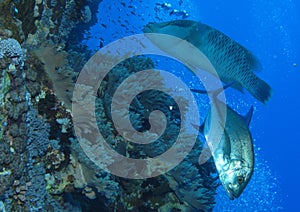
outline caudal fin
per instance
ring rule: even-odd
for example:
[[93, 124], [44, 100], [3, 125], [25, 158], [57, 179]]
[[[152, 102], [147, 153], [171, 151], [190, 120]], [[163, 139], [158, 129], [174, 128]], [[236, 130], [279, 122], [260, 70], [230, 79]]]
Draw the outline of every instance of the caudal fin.
[[256, 77], [255, 84], [253, 85], [248, 89], [251, 94], [258, 100], [265, 104], [269, 101], [272, 95], [272, 89], [267, 83], [262, 80]]

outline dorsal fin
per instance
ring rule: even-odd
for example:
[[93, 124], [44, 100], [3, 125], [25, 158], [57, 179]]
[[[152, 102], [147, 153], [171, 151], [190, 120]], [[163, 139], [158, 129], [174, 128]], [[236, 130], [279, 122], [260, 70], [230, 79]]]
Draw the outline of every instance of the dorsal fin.
[[248, 112], [244, 117], [245, 122], [247, 125], [248, 127], [251, 121], [254, 109], [254, 108], [252, 105]]

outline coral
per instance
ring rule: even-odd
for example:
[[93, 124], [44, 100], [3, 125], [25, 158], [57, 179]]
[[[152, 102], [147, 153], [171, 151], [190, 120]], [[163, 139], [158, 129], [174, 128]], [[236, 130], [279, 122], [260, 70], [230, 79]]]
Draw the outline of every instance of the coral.
[[18, 201], [18, 204], [24, 204], [26, 201], [26, 195], [25, 197], [26, 191], [27, 191], [29, 186], [31, 186], [31, 183], [30, 182], [25, 184], [26, 185], [21, 185], [19, 180], [15, 180], [13, 184], [14, 190], [15, 190], [15, 194], [13, 196], [14, 199]]
[[13, 35], [11, 31], [7, 29], [0, 29], [0, 39], [3, 38], [9, 38], [13, 36], [11, 35]]
[[[213, 205], [215, 185], [214, 169], [210, 162], [204, 167], [200, 167], [195, 159], [201, 148], [201, 143], [192, 155], [173, 171], [155, 178], [140, 180], [132, 180], [116, 177], [99, 168], [86, 156], [74, 135], [71, 116], [67, 111], [71, 108], [71, 96], [75, 80], [78, 73], [91, 54], [80, 44], [83, 31], [96, 21], [95, 14], [99, 0], [61, 0], [35, 0], [24, 1], [0, 0], [0, 65], [2, 72], [0, 76], [0, 136], [0, 195], [7, 211], [91, 211], [96, 209], [106, 211], [180, 211], [210, 210]], [[151, 90], [138, 95], [130, 105], [130, 117], [133, 127], [141, 132], [149, 129], [149, 115], [151, 111], [159, 109], [163, 111], [168, 121], [165, 133], [151, 145], [131, 144], [117, 133], [112, 122], [110, 108], [113, 94], [122, 81], [132, 74], [142, 70], [154, 68], [153, 62], [143, 57], [134, 57], [120, 63], [106, 76], [98, 91], [98, 98], [86, 100], [96, 102], [97, 126], [111, 147], [120, 153], [132, 158], [154, 157], [163, 152], [171, 146], [180, 128], [180, 116], [177, 105], [168, 95]], [[89, 133], [86, 129], [91, 130], [88, 118], [80, 113], [84, 126], [81, 133]], [[158, 85], [164, 82], [159, 74], [152, 79], [144, 78]], [[84, 110], [90, 110], [93, 105], [86, 104]], [[110, 157], [105, 159], [109, 161], [114, 162]], [[94, 115], [94, 111], [91, 110], [89, 115]], [[123, 95], [128, 95], [128, 89]], [[72, 99], [75, 102], [81, 99]]]
[[[73, 157], [74, 161], [78, 160], [82, 170], [82, 174], [83, 178], [81, 180], [74, 175], [74, 180], [75, 178], [78, 183], [79, 181], [82, 189], [87, 186], [94, 189], [94, 191], [97, 191], [97, 194], [105, 198], [105, 204], [107, 207], [112, 204], [117, 200], [120, 195], [120, 189], [119, 184], [112, 175], [101, 169], [91, 162], [89, 158], [84, 154], [83, 155], [81, 147], [78, 142], [79, 141], [73, 140], [72, 142], [72, 146], [74, 158]], [[74, 186], [78, 188], [78, 184]]]
[[12, 37], [21, 42], [25, 40], [25, 36], [22, 29], [22, 23], [19, 19], [15, 18], [16, 12], [16, 6], [14, 2], [15, 1], [8, 0], [4, 0], [0, 2], [0, 12], [1, 10], [0, 17], [0, 29], [4, 30], [8, 30], [10, 31], [12, 35], [9, 37]]
[[5, 72], [2, 72], [2, 75], [0, 79], [0, 111], [1, 109], [0, 118], [1, 122], [0, 129], [0, 140], [1, 140], [3, 136], [3, 132], [4, 128], [7, 124], [7, 112], [8, 111], [4, 110], [5, 97], [6, 93], [10, 90], [10, 85], [11, 83], [10, 78], [7, 72], [3, 71]]
[[30, 205], [31, 210], [39, 210], [43, 209], [45, 204], [45, 200], [48, 194], [46, 190], [45, 172], [45, 170], [42, 163], [38, 164], [32, 164], [32, 167], [27, 167], [29, 168], [28, 172], [28, 176], [30, 181], [30, 185], [27, 189], [25, 194], [26, 200], [25, 198], [25, 202], [29, 207]]
[[[214, 203], [214, 197], [216, 193], [216, 189], [219, 184], [217, 182], [217, 174], [212, 160], [207, 161], [205, 164], [198, 164], [199, 156], [203, 149], [203, 142], [198, 138], [192, 150], [186, 158], [178, 165], [173, 169], [165, 175], [171, 188], [176, 194], [176, 196], [193, 210], [209, 211], [213, 209]], [[190, 135], [186, 132], [185, 136], [187, 141]]]
[[[31, 211], [48, 210], [52, 211], [55, 210], [64, 211], [59, 201], [52, 197], [47, 191], [47, 181], [45, 180], [46, 170], [56, 170], [60, 168], [65, 159], [65, 155], [59, 151], [60, 146], [56, 140], [49, 140], [50, 125], [46, 123], [45, 119], [39, 116], [37, 110], [30, 106], [26, 114], [27, 144], [26, 149], [28, 153], [28, 160], [24, 169], [21, 177], [19, 180], [15, 180], [12, 187], [5, 192], [6, 200], [6, 204], [10, 207], [12, 211], [17, 210], [25, 211], [29, 210]], [[18, 136], [18, 126], [15, 124], [10, 127], [10, 133], [14, 136]]]
[[62, 131], [60, 132], [64, 133], [67, 133], [67, 131], [70, 127], [70, 120], [67, 118], [59, 118], [55, 120], [57, 121], [56, 122], [61, 125], [62, 125]]
[[43, 160], [45, 161], [45, 166], [46, 170], [58, 170], [62, 165], [66, 158], [65, 157], [64, 153], [59, 151], [58, 149], [51, 149], [51, 151], [48, 151], [45, 156]]
[[27, 109], [26, 98], [23, 81], [23, 76], [22, 74], [24, 58], [22, 49], [18, 41], [9, 38], [7, 39], [0, 40], [1, 69], [0, 82], [0, 116], [1, 120], [0, 135], [0, 169], [2, 173], [0, 176], [0, 194], [1, 196], [12, 183], [14, 179], [20, 176], [27, 160], [25, 152], [26, 150], [24, 143], [26, 136], [26, 128], [24, 124], [24, 116]]
[[[167, 127], [163, 135], [156, 141], [149, 145], [142, 145], [130, 144], [119, 135], [114, 130], [110, 112], [111, 99], [116, 89], [123, 80], [132, 73], [142, 70], [152, 68], [152, 63], [148, 59], [136, 57], [122, 62], [111, 70], [100, 86], [96, 103], [96, 115], [98, 127], [108, 144], [117, 151], [122, 154], [132, 158], [139, 158], [147, 156], [154, 157], [164, 152], [173, 144], [180, 129], [180, 115], [178, 106], [167, 94], [152, 90], [139, 94], [132, 102], [130, 106], [130, 112], [132, 125], [138, 130], [143, 131], [147, 130], [149, 126], [148, 119], [148, 115], [151, 111], [159, 109], [165, 114], [168, 121]], [[162, 208], [189, 210], [211, 210], [214, 204], [214, 198], [215, 190], [217, 186], [216, 179], [212, 174], [216, 171], [210, 162], [203, 168], [199, 167], [198, 160], [202, 146], [200, 140], [198, 140], [197, 147], [191, 155], [181, 164], [165, 175], [153, 179], [152, 181], [146, 180], [135, 181], [122, 179], [120, 185], [124, 189], [124, 193], [116, 206], [119, 209], [134, 210], [158, 210]], [[87, 133], [85, 129], [93, 130], [89, 124], [89, 117], [93, 117], [93, 110], [87, 103], [83, 109], [78, 111], [85, 111], [90, 114], [87, 116], [82, 116], [82, 123], [85, 123], [81, 133]], [[78, 153], [81, 163], [95, 170], [97, 169], [81, 152], [82, 150], [72, 142], [72, 149]], [[161, 78], [158, 74], [156, 77], [143, 79], [155, 84], [153, 86], [163, 83]], [[136, 89], [132, 87], [131, 91], [123, 90], [122, 95], [127, 96], [129, 92]], [[104, 160], [113, 163], [113, 159], [105, 158]], [[84, 99], [86, 103], [96, 101]], [[184, 99], [180, 99], [182, 104], [186, 104]], [[80, 101], [83, 99], [73, 99], [73, 101]], [[94, 143], [87, 140], [85, 144]], [[172, 104], [172, 111], [168, 108]], [[87, 89], [82, 84], [82, 89]], [[170, 205], [165, 204], [171, 201]], [[185, 137], [189, 137], [187, 132]], [[87, 156], [90, 153], [86, 152]], [[156, 194], [158, 191], [162, 192]]]
[[83, 18], [84, 23], [87, 23], [91, 21], [92, 17], [92, 15], [90, 7], [86, 5], [81, 11], [82, 15], [82, 20]]
[[47, 148], [51, 145], [49, 138], [50, 126], [41, 118], [39, 116], [36, 109], [32, 108], [27, 112], [26, 122], [28, 131], [27, 148], [31, 158], [34, 158], [38, 156], [43, 156], [46, 152]]
[[35, 24], [36, 17], [34, 16], [34, 12], [35, 0], [20, 0], [15, 6], [18, 10], [16, 16], [22, 23], [22, 29], [25, 35], [26, 38], [30, 32], [30, 34], [31, 34], [35, 33], [36, 29], [36, 25]]
[[67, 167], [64, 168], [63, 171], [57, 171], [50, 173], [45, 174], [45, 179], [47, 183], [46, 190], [51, 194], [61, 194], [64, 192], [73, 190], [78, 189], [84, 189], [87, 185], [83, 170], [81, 165], [72, 155], [70, 158], [70, 162]]
[[0, 211], [2, 212], [6, 212], [4, 203], [1, 201], [0, 202]]
[[4, 56], [11, 58], [14, 63], [15, 64], [20, 65], [23, 60], [23, 52], [21, 47], [18, 41], [14, 39], [10, 38], [6, 39], [0, 40], [0, 59], [5, 57]]
[[40, 48], [35, 50], [35, 53], [45, 65], [45, 69], [50, 80], [51, 80], [54, 92], [60, 101], [63, 102], [68, 109], [71, 110], [71, 95], [73, 90], [74, 84], [72, 78], [77, 75], [73, 72], [69, 71], [65, 65], [67, 64], [67, 52], [63, 51], [58, 52], [53, 45], [49, 45], [40, 47]]

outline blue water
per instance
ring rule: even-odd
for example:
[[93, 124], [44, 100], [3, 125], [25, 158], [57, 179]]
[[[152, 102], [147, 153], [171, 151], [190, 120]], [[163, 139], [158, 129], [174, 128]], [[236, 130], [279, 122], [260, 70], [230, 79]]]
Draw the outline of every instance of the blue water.
[[[173, 9], [184, 10], [189, 14], [188, 19], [200, 21], [214, 27], [223, 32], [250, 50], [258, 57], [262, 64], [264, 70], [258, 75], [270, 84], [274, 91], [274, 95], [267, 105], [263, 105], [247, 94], [243, 95], [229, 90], [229, 101], [233, 100], [230, 105], [240, 113], [245, 113], [251, 105], [255, 105], [255, 112], [250, 127], [254, 140], [255, 146], [256, 164], [253, 178], [240, 198], [234, 201], [228, 200], [220, 186], [217, 197], [216, 211], [300, 211], [299, 197], [300, 185], [299, 179], [300, 171], [300, 129], [299, 125], [300, 115], [300, 96], [298, 92], [300, 88], [300, 21], [299, 16], [300, 2], [295, 0], [281, 0], [267, 1], [263, 0], [227, 1], [220, 0], [202, 1], [191, 0], [176, 1], [165, 1], [171, 4]], [[145, 1], [131, 0], [123, 1], [117, 0], [112, 4], [110, 0], [104, 0], [99, 4], [98, 23], [87, 32], [84, 42], [91, 50], [98, 51], [100, 47], [125, 36], [141, 33], [143, 26], [149, 22], [157, 22], [178, 19], [182, 17], [169, 14], [169, 10], [157, 7], [156, 3], [165, 3], [161, 1]], [[186, 77], [183, 69], [177, 70], [175, 65], [171, 71], [179, 76], [185, 76], [184, 80], [191, 85], [195, 84], [192, 77]]]

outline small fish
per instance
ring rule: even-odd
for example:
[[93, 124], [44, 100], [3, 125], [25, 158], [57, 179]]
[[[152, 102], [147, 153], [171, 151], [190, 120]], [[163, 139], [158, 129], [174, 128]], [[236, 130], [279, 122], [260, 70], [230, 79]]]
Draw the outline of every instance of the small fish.
[[124, 7], [126, 7], [126, 3], [125, 2], [121, 2], [121, 5]]
[[99, 40], [99, 48], [103, 48], [104, 44], [104, 40], [105, 39], [101, 38]]
[[[234, 87], [240, 90], [243, 88], [247, 89], [255, 98], [264, 103], [266, 103], [271, 98], [272, 90], [270, 86], [256, 75], [253, 71], [260, 68], [260, 64], [253, 54], [250, 53], [247, 49], [216, 29], [202, 23], [189, 20], [177, 20], [173, 21], [158, 23], [150, 23], [143, 29], [144, 33], [160, 33], [175, 36], [192, 44], [200, 50], [210, 61], [214, 67], [220, 79], [226, 83], [235, 82]], [[215, 70], [207, 70], [201, 62], [196, 56], [190, 55], [189, 52], [175, 52], [174, 48], [174, 43], [170, 43], [162, 42], [157, 36], [148, 38], [156, 45], [171, 55], [179, 58], [184, 54], [189, 54], [188, 57], [192, 62], [191, 67], [202, 69], [215, 74]]]
[[[214, 92], [213, 93], [211, 108], [202, 126], [201, 127], [194, 125], [195, 128], [200, 129], [200, 131], [205, 137], [210, 150], [213, 157], [216, 168], [219, 174], [219, 178], [225, 190], [228, 197], [232, 200], [240, 196], [250, 180], [253, 173], [254, 163], [254, 155], [252, 137], [248, 127], [251, 120], [253, 112], [253, 105], [250, 109], [246, 116], [244, 117], [240, 115], [231, 108], [217, 98], [217, 95], [231, 85], [228, 85]], [[221, 113], [222, 107], [226, 113], [226, 118], [224, 121]], [[201, 93], [205, 93], [205, 91], [190, 89], [194, 92]], [[211, 124], [217, 124], [214, 126]]]

